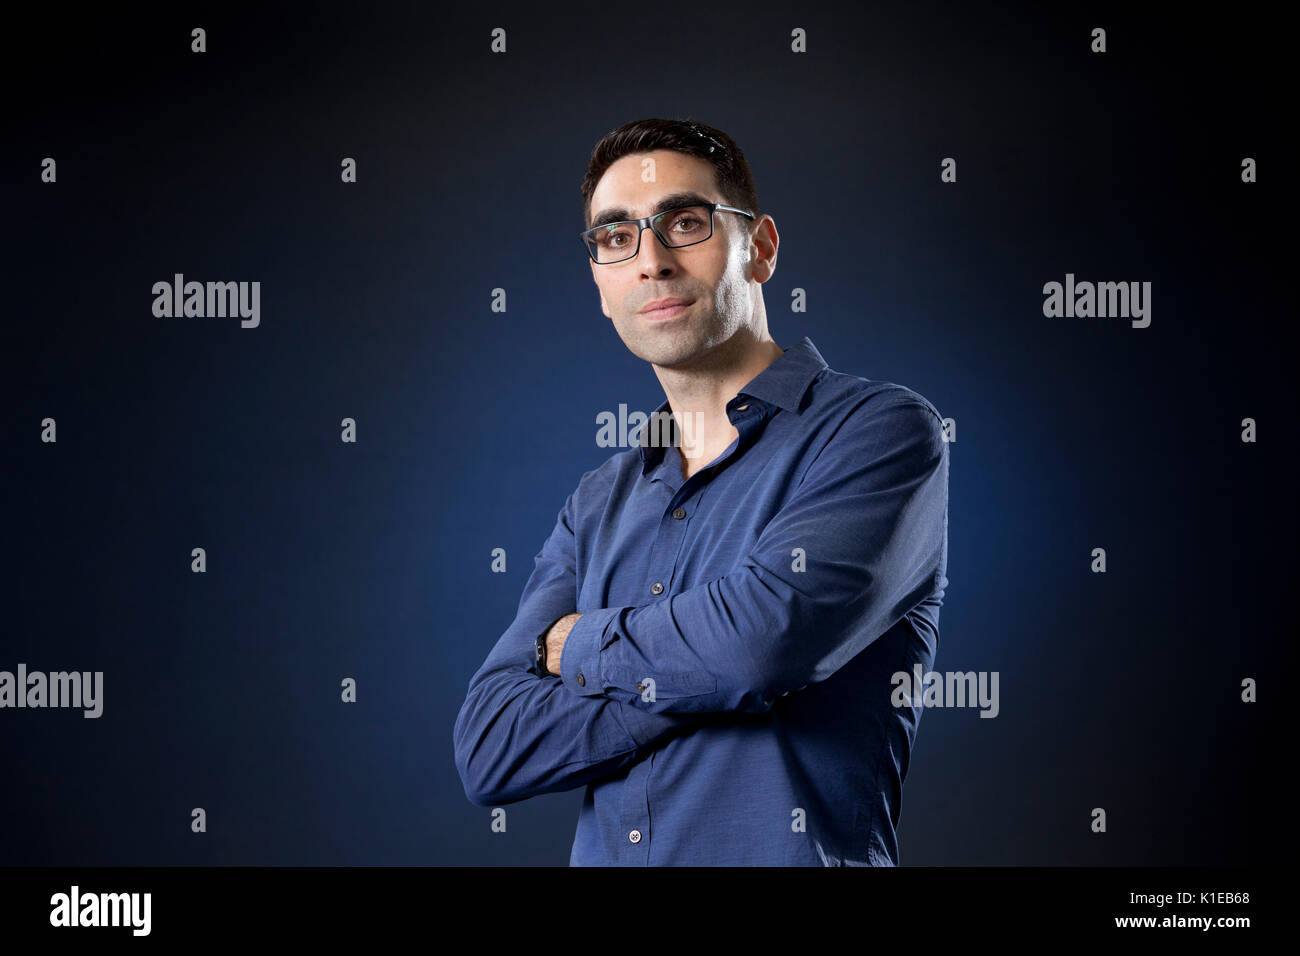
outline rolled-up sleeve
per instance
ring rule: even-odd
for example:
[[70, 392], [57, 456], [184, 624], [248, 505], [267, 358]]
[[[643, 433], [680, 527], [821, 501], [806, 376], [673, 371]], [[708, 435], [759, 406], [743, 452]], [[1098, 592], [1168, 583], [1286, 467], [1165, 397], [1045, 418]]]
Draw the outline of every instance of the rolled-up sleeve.
[[778, 697], [827, 678], [941, 587], [946, 553], [948, 450], [939, 416], [929, 405], [912, 399], [894, 399], [880, 407], [866, 400], [849, 413], [813, 460], [785, 506], [771, 519], [739, 566], [724, 576], [644, 606], [607, 608], [584, 615], [569, 633], [561, 659], [561, 679], [571, 696], [613, 700], [652, 714], [768, 710]]
[[543, 793], [571, 789], [619, 771], [635, 762], [656, 744], [692, 723], [686, 716], [648, 713], [615, 700], [580, 698], [568, 693], [557, 676], [537, 672], [534, 641], [559, 618], [574, 611], [578, 593], [574, 554], [574, 494], [570, 495], [558, 516], [555, 527], [540, 551], [513, 620], [472, 678], [453, 730], [454, 757], [467, 797], [477, 805], [505, 804]]

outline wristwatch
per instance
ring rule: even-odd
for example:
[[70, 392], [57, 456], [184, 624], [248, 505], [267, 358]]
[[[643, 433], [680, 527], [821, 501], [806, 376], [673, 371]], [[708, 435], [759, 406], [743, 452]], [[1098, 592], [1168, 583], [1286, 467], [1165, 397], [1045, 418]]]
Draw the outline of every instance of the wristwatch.
[[549, 672], [546, 665], [546, 639], [549, 632], [549, 628], [540, 634], [536, 639], [535, 661], [537, 666], [538, 673], [542, 676], [547, 676]]

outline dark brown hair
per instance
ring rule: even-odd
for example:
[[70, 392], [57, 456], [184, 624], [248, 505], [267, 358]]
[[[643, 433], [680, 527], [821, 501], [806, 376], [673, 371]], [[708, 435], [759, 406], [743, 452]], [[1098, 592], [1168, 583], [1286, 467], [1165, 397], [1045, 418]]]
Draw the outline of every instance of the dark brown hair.
[[611, 164], [626, 155], [664, 149], [672, 150], [705, 159], [714, 166], [718, 188], [725, 202], [753, 213], [756, 218], [760, 215], [756, 190], [750, 169], [741, 149], [726, 133], [705, 124], [689, 120], [650, 118], [631, 122], [609, 132], [595, 146], [588, 163], [585, 177], [581, 185], [583, 226], [590, 221], [592, 196], [597, 184]]

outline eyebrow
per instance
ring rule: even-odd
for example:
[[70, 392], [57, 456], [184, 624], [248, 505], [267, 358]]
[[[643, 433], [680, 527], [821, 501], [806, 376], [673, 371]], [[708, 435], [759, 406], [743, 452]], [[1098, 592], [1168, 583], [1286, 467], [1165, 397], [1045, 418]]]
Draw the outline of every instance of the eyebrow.
[[[705, 198], [698, 193], [691, 191], [670, 194], [663, 197], [656, 203], [648, 215], [652, 216], [680, 206], [703, 204], [710, 204], [712, 201]], [[594, 228], [616, 222], [634, 219], [631, 211], [624, 207], [616, 207], [604, 210], [593, 219], [590, 228]]]

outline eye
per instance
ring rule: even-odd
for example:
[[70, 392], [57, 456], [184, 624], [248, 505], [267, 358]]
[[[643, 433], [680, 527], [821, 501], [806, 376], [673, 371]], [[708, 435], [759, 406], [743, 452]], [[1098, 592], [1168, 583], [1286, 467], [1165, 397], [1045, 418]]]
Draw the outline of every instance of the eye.
[[[619, 248], [630, 240], [630, 234], [626, 228], [612, 228], [604, 231], [597, 234], [597, 242], [602, 245], [613, 248]], [[619, 243], [619, 239], [625, 240]]]
[[671, 228], [683, 233], [688, 234], [702, 225], [701, 221], [694, 213], [686, 212], [676, 216]]

